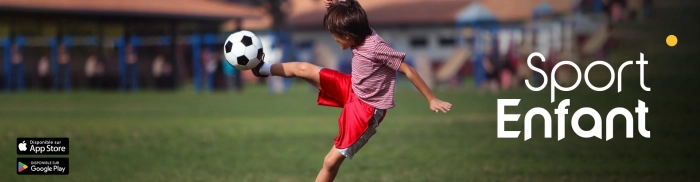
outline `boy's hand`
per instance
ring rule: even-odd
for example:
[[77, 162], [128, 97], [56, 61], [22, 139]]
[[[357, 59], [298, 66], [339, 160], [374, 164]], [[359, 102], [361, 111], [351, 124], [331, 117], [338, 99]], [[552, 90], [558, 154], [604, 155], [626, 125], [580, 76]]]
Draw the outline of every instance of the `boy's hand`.
[[442, 111], [444, 113], [449, 112], [452, 105], [453, 104], [435, 98], [430, 101], [430, 107], [431, 111], [433, 111], [437, 113], [438, 111]]
[[325, 9], [326, 8], [328, 8], [333, 4], [338, 2], [338, 0], [324, 0]]

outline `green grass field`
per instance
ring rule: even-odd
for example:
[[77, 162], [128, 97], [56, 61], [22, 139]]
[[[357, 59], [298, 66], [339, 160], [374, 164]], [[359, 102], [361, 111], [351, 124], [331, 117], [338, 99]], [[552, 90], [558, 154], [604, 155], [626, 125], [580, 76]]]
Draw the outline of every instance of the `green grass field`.
[[[645, 84], [653, 89], [649, 93], [639, 88], [639, 71], [637, 65], [630, 65], [624, 72], [623, 93], [616, 93], [617, 83], [606, 92], [592, 92], [583, 82], [572, 92], [557, 92], [557, 101], [549, 103], [549, 87], [540, 93], [524, 90], [502, 92], [497, 95], [482, 94], [469, 90], [441, 90], [436, 93], [439, 97], [454, 104], [452, 112], [445, 114], [432, 113], [419, 93], [409, 89], [398, 90], [395, 109], [389, 111], [378, 132], [353, 160], [346, 160], [336, 181], [692, 181], [698, 177], [698, 118], [699, 109], [691, 103], [699, 103], [698, 91], [700, 80], [694, 72], [700, 66], [690, 40], [698, 40], [697, 30], [664, 20], [690, 21], [693, 17], [682, 17], [669, 12], [678, 11], [689, 12], [690, 8], [668, 9], [668, 4], [661, 4], [661, 18], [645, 23], [625, 23], [621, 28], [647, 38], [623, 39], [622, 47], [607, 59], [616, 67], [623, 61], [639, 59], [639, 52], [644, 52], [650, 62], [645, 71]], [[269, 95], [263, 87], [250, 87], [244, 94], [220, 93], [198, 95], [186, 90], [173, 93], [144, 92], [136, 94], [126, 94], [79, 91], [67, 94], [55, 94], [32, 91], [22, 94], [0, 94], [0, 181], [290, 181], [312, 181], [320, 168], [324, 155], [331, 149], [337, 130], [336, 122], [340, 109], [315, 106], [316, 95], [305, 85], [298, 85], [287, 95]], [[70, 137], [70, 176], [19, 176], [15, 174], [16, 137]], [[644, 138], [636, 131], [633, 139], [625, 138], [624, 121], [615, 119], [615, 138], [609, 141], [594, 138], [586, 139], [577, 136], [570, 127], [572, 112], [582, 107], [593, 107], [604, 117], [613, 107], [624, 107], [633, 112], [638, 100], [643, 100], [649, 108], [645, 128], [651, 131], [651, 138]], [[496, 99], [523, 99], [519, 106], [506, 108], [506, 113], [522, 114], [518, 122], [508, 122], [506, 130], [523, 130], [523, 116], [531, 107], [546, 107], [553, 116], [553, 138], [545, 138], [541, 117], [534, 118], [532, 139], [524, 142], [522, 132], [518, 139], [497, 139], [496, 134]], [[557, 142], [556, 116], [552, 110], [562, 98], [572, 99], [566, 124], [566, 138]], [[596, 66], [596, 85], [603, 85], [609, 78], [606, 70]], [[662, 42], [669, 33], [679, 36], [679, 46], [671, 48]], [[591, 117], [583, 117], [581, 121], [583, 129], [590, 129], [593, 124]]]

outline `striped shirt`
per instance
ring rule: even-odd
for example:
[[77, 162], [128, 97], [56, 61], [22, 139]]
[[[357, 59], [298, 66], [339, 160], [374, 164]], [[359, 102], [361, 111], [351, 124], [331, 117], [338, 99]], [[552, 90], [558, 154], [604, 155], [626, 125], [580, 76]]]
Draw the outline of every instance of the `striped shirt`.
[[373, 30], [371, 35], [367, 36], [363, 44], [358, 46], [352, 47], [352, 72], [351, 70], [352, 89], [359, 99], [378, 109], [389, 109], [395, 106], [393, 98], [396, 80], [396, 75], [400, 65], [404, 61], [405, 53], [396, 51], [393, 49]]

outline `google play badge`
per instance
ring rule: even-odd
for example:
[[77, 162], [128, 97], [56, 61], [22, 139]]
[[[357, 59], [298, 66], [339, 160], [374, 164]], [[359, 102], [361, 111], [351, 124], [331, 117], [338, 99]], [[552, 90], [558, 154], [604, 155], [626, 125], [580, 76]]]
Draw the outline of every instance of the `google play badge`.
[[18, 172], [21, 172], [28, 168], [29, 167], [21, 162], [18, 162]]

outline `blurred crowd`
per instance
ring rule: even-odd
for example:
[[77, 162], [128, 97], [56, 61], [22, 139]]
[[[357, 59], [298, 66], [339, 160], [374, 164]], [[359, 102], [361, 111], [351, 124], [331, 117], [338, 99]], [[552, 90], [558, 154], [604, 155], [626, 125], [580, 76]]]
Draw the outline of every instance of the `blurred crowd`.
[[[139, 52], [137, 47], [130, 44], [124, 46], [124, 55], [123, 65], [119, 64], [119, 57], [109, 53], [117, 52], [116, 48], [106, 49], [102, 56], [90, 51], [80, 48], [69, 51], [66, 45], [60, 43], [56, 49], [54, 62], [52, 56], [40, 54], [48, 51], [30, 52], [38, 49], [32, 47], [24, 50], [16, 44], [10, 43], [8, 54], [4, 57], [10, 59], [2, 67], [1, 82], [0, 87], [7, 92], [22, 92], [29, 88], [50, 91], [71, 91], [75, 86], [89, 90], [108, 90], [128, 92], [135, 92], [144, 87], [155, 90], [173, 90], [177, 88], [177, 77], [175, 73], [176, 65], [172, 62], [167, 60], [167, 51], [155, 51], [143, 47], [144, 52]], [[203, 67], [200, 73], [203, 81], [204, 89], [211, 91], [219, 88], [225, 90], [239, 90], [243, 88], [240, 72], [232, 67], [225, 59], [222, 52], [215, 51], [209, 47], [202, 50], [200, 56]], [[31, 58], [35, 58], [39, 61], [31, 61], [23, 55], [31, 55]], [[76, 52], [80, 56], [73, 56], [70, 52]], [[191, 70], [183, 70], [191, 75]]]

